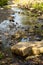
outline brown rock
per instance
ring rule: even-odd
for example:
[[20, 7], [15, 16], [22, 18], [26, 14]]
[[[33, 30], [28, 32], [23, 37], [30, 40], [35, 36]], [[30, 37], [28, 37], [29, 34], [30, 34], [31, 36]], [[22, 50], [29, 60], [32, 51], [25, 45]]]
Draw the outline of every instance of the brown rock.
[[43, 55], [43, 47], [40, 47], [39, 49], [41, 54], [42, 53]]
[[43, 48], [42, 44], [43, 42], [42, 41], [38, 42], [40, 41], [36, 42], [20, 42], [17, 44], [11, 47], [12, 52], [22, 56], [30, 55], [34, 54], [32, 55], [40, 55], [38, 54], [43, 53]]
[[11, 16], [8, 18], [10, 22], [11, 21], [14, 19], [14, 16]]
[[22, 36], [18, 33], [16, 33], [15, 36], [16, 39], [20, 38]]
[[35, 47], [32, 47], [33, 53], [35, 55], [39, 55], [40, 53], [39, 48], [37, 46], [33, 46]]
[[36, 56], [32, 55], [34, 56], [27, 56], [25, 59], [27, 60], [36, 58], [40, 56], [41, 55], [34, 55]]
[[43, 53], [43, 39], [42, 41], [39, 42], [39, 41], [34, 42], [35, 44], [36, 45], [32, 47], [33, 53], [33, 54], [38, 55], [41, 53]]
[[3, 34], [6, 36], [10, 36], [9, 35], [7, 32]]
[[19, 55], [24, 56], [28, 55], [29, 53], [29, 56], [32, 52], [32, 47], [33, 45], [31, 43], [27, 42], [19, 42], [19, 43], [11, 47], [12, 52], [13, 52]]

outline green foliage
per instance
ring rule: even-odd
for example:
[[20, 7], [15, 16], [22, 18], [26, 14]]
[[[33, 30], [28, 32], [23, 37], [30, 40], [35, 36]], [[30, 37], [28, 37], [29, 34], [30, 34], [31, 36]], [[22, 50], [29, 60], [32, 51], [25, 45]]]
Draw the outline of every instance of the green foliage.
[[[33, 8], [43, 11], [43, 1], [39, 0], [14, 0], [17, 5], [18, 2], [19, 5], [23, 5], [20, 7], [24, 6], [22, 7], [28, 8], [32, 7]], [[39, 1], [39, 2], [38, 3], [38, 1]]]
[[43, 10], [43, 2], [41, 3], [36, 3], [32, 4], [32, 8], [39, 9], [39, 10]]
[[8, 5], [7, 4], [8, 0], [0, 0], [0, 6]]
[[4, 57], [2, 53], [0, 51], [0, 59], [2, 59]]

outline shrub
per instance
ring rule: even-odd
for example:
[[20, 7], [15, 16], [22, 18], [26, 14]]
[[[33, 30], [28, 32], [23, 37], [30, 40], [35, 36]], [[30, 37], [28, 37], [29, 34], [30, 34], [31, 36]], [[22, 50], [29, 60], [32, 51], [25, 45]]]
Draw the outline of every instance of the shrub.
[[4, 56], [2, 52], [0, 52], [0, 58], [1, 60]]
[[43, 2], [41, 3], [36, 3], [32, 4], [32, 8], [39, 9], [39, 10], [43, 10]]
[[0, 0], [0, 6], [8, 5], [7, 4], [8, 0]]

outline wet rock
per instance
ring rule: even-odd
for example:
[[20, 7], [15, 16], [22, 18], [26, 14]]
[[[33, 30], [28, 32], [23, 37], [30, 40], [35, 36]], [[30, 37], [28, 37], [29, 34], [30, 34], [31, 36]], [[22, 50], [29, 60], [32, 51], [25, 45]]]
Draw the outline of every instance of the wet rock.
[[28, 29], [25, 29], [25, 31], [28, 31]]
[[37, 37], [34, 39], [37, 41], [41, 41], [41, 38]]
[[21, 34], [17, 33], [15, 33], [15, 39], [19, 39], [21, 36]]
[[7, 19], [11, 22], [14, 22], [14, 16], [12, 16]]
[[20, 28], [20, 26], [16, 27], [19, 28]]
[[18, 24], [17, 21], [16, 24]]
[[7, 41], [9, 38], [9, 33], [5, 32], [4, 34]]
[[24, 29], [24, 27], [21, 28]]
[[4, 34], [5, 36], [9, 36], [9, 33], [5, 32]]
[[20, 12], [19, 10], [18, 14], [22, 13]]

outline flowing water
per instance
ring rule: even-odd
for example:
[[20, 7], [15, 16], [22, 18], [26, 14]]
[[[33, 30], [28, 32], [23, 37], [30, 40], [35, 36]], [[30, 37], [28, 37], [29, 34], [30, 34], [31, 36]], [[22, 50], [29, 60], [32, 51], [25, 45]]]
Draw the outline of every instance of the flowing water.
[[[29, 32], [29, 29], [33, 31], [35, 25], [36, 26], [36, 25], [40, 25], [40, 27], [43, 25], [43, 19], [42, 18], [40, 18], [43, 15], [43, 13], [41, 14], [31, 12], [30, 10], [27, 10], [27, 9], [22, 9], [17, 7], [13, 7], [11, 9], [4, 9], [2, 8], [0, 9], [0, 40], [2, 40], [2, 42], [3, 43], [2, 46], [4, 48], [3, 51], [7, 51], [5, 54], [7, 54], [8, 53], [8, 55], [10, 54], [11, 57], [12, 59], [12, 54], [10, 54], [11, 53], [10, 50], [8, 48], [9, 48], [16, 43], [20, 41], [22, 42], [25, 42], [26, 41], [27, 42], [27, 41], [36, 41], [38, 39], [38, 40], [43, 40], [43, 36], [40, 36], [40, 34], [37, 34], [34, 36], [34, 33], [33, 32]], [[16, 60], [13, 59], [12, 62], [10, 62], [8, 64], [11, 63], [12, 64], [12, 63], [17, 65], [27, 65], [28, 64], [31, 65], [31, 63], [29, 64], [29, 62], [27, 62], [20, 57], [20, 58], [18, 58], [18, 55], [17, 58], [15, 58], [16, 56], [14, 57]], [[12, 35], [15, 35], [18, 31], [20, 31], [20, 34], [23, 33], [23, 36], [18, 39], [14, 39], [14, 38], [12, 38]], [[9, 17], [12, 17], [13, 16], [13, 21], [9, 21]], [[22, 59], [22, 61], [18, 59]], [[36, 38], [38, 38], [36, 39]], [[12, 41], [12, 40], [14, 40]], [[22, 62], [22, 61], [24, 61]], [[39, 29], [40, 30], [40, 29]], [[43, 34], [43, 33], [42, 33]], [[11, 38], [12, 38], [12, 39]], [[6, 50], [5, 50], [6, 49]], [[9, 50], [9, 51], [8, 50]], [[13, 63], [14, 62], [14, 63]], [[25, 62], [25, 63], [24, 63]]]

